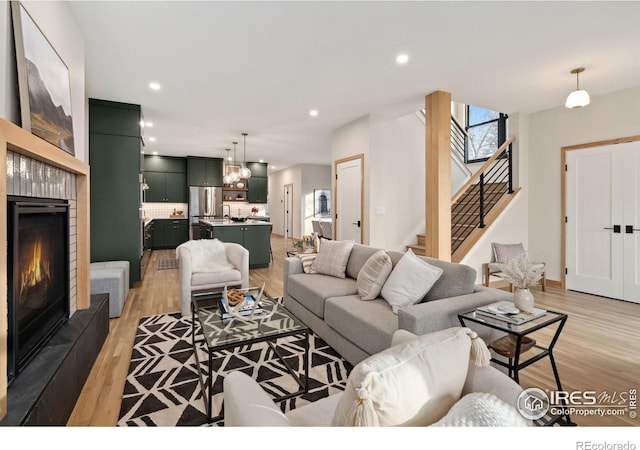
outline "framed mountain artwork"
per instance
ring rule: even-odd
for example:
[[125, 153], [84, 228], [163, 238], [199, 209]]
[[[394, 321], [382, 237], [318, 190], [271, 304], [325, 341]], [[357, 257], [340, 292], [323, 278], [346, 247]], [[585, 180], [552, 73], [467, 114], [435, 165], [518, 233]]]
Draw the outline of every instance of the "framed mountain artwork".
[[67, 66], [20, 2], [11, 2], [18, 74], [22, 128], [27, 130], [69, 153], [75, 156], [71, 103], [70, 78]]

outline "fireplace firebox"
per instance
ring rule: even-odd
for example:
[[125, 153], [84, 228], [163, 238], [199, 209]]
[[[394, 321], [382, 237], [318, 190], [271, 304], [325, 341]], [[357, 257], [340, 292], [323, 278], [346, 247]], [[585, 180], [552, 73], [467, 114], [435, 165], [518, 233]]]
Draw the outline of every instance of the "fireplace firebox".
[[8, 262], [8, 379], [10, 384], [16, 376], [47, 342], [69, 316], [69, 214], [67, 201], [26, 197], [10, 197], [8, 199]]

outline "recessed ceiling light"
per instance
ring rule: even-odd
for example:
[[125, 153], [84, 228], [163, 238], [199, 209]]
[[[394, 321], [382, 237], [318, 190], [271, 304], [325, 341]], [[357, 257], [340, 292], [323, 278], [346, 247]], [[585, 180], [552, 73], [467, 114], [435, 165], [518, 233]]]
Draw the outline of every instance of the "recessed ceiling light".
[[262, 159], [259, 160], [260, 163], [264, 163], [264, 160]]
[[156, 138], [154, 137], [149, 137], [149, 141], [151, 142], [155, 142], [156, 140]]
[[140, 123], [139, 123], [142, 128], [146, 127], [145, 126], [145, 121], [141, 120]]
[[149, 88], [156, 91], [161, 89], [161, 87], [159, 83], [155, 82], [150, 82], [149, 84]]
[[153, 122], [144, 122], [144, 126], [151, 128], [154, 126]]
[[277, 167], [272, 165], [271, 168], [273, 170], [277, 169], [275, 168]]
[[317, 117], [318, 115], [318, 111], [314, 109], [313, 109], [309, 111], [309, 115], [313, 117]]
[[158, 155], [158, 153], [159, 152], [155, 151], [151, 153], [154, 155]]
[[404, 54], [399, 54], [396, 59], [396, 62], [399, 64], [404, 64], [408, 62], [409, 58], [409, 56], [408, 55], [403, 53]]

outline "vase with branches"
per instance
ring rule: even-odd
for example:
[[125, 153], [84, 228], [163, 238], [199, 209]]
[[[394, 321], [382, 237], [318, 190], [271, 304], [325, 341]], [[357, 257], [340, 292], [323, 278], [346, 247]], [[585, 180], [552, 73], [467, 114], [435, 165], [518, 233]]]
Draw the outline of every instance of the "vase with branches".
[[515, 306], [522, 311], [528, 312], [532, 312], [534, 308], [534, 299], [529, 289], [530, 287], [538, 284], [542, 278], [543, 272], [543, 266], [539, 264], [532, 264], [529, 260], [526, 252], [505, 262], [496, 264], [502, 272], [501, 277], [512, 284], [515, 288], [514, 299]]

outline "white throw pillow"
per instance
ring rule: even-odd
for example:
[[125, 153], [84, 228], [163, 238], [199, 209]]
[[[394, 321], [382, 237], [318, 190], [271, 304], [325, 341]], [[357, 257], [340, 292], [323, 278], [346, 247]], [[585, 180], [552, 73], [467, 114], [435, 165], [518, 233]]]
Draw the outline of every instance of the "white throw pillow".
[[366, 359], [354, 367], [349, 376], [345, 390], [337, 405], [332, 422], [332, 426], [428, 426], [444, 416], [461, 396], [469, 365], [471, 345], [468, 329], [458, 327], [427, 334], [389, 348]]
[[434, 266], [419, 258], [409, 249], [401, 258], [389, 276], [382, 289], [381, 293], [383, 298], [391, 305], [393, 313], [397, 314], [399, 308], [415, 304], [421, 301], [439, 278], [444, 271], [440, 268]]
[[299, 254], [298, 256], [301, 261], [303, 267], [303, 271], [306, 273], [316, 273], [312, 266], [317, 256], [317, 253], [302, 253], [304, 254]]
[[362, 300], [372, 300], [378, 297], [384, 284], [393, 268], [391, 259], [384, 250], [379, 250], [367, 260], [359, 272], [357, 278], [357, 291]]
[[530, 424], [514, 407], [494, 395], [489, 393], [476, 392], [465, 395], [457, 402], [442, 419], [431, 425], [435, 427], [495, 427], [530, 426]]
[[346, 266], [352, 249], [354, 244], [354, 240], [342, 241], [327, 240], [320, 245], [317, 256], [311, 267], [315, 272], [340, 278], [345, 278]]

